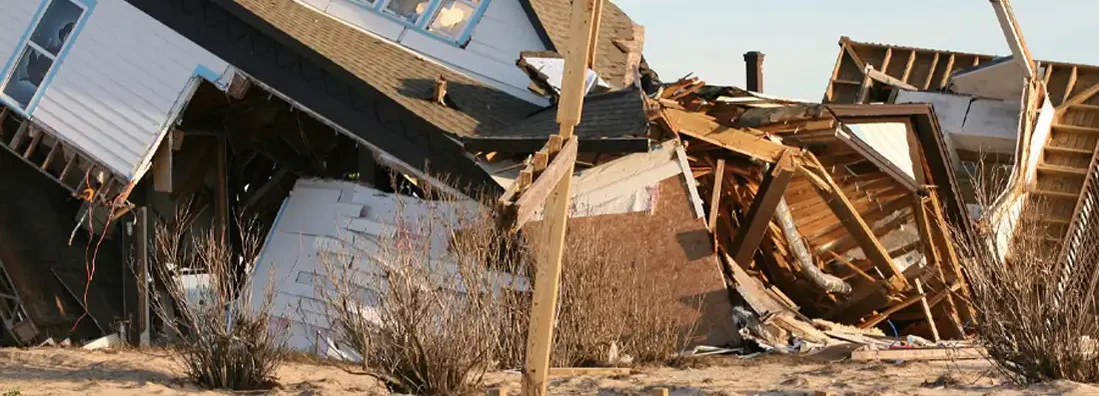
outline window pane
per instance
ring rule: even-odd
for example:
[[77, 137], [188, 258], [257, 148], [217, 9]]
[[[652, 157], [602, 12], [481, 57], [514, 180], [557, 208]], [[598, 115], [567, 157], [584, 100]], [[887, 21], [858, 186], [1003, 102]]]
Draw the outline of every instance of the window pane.
[[430, 0], [391, 0], [386, 7], [386, 11], [410, 23], [415, 24], [423, 13], [426, 12], [430, 4]]
[[442, 5], [429, 27], [429, 30], [457, 39], [468, 25], [475, 11], [475, 7], [455, 0], [447, 0]]
[[25, 109], [37, 91], [53, 62], [49, 57], [28, 46], [24, 50], [14, 68], [10, 78], [4, 89], [3, 93], [18, 103]]
[[54, 0], [50, 4], [32, 35], [31, 40], [52, 54], [56, 56], [65, 42], [70, 36], [83, 10], [69, 0]]

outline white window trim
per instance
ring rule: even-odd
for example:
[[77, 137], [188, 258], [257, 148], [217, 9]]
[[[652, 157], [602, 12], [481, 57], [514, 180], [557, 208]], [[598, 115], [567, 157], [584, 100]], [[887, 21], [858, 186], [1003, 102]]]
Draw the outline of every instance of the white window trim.
[[468, 43], [476, 26], [483, 16], [492, 0], [481, 0], [480, 5], [468, 0], [454, 0], [470, 7], [474, 10], [467, 25], [456, 38], [441, 32], [430, 30], [430, 24], [438, 14], [446, 0], [428, 0], [425, 13], [413, 23], [406, 20], [389, 11], [388, 6], [393, 0], [367, 0], [346, 0], [358, 6], [425, 34], [433, 38], [459, 46], [463, 46]]
[[[66, 56], [68, 50], [77, 37], [81, 26], [86, 19], [91, 8], [82, 1], [74, 0], [44, 0], [33, 22], [26, 31], [24, 36], [16, 48], [9, 68], [0, 83], [0, 97], [12, 107], [18, 110], [27, 116], [43, 94], [50, 82], [58, 66]], [[32, 41], [31, 37], [45, 16], [49, 8], [55, 1], [66, 1], [81, 9], [81, 14], [77, 19], [76, 26], [70, 36], [61, 46], [56, 55], [51, 53]], [[51, 66], [46, 70], [45, 76], [25, 107], [20, 103], [5, 93], [9, 83], [18, 68], [18, 62], [24, 52], [29, 47], [51, 58]]]

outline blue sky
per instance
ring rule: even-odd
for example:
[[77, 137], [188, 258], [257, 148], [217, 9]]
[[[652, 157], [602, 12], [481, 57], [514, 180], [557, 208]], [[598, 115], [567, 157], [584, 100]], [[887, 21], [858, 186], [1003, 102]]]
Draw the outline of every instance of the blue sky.
[[[708, 82], [744, 86], [743, 52], [757, 50], [765, 53], [765, 93], [801, 99], [818, 100], [822, 97], [839, 50], [838, 39], [845, 34], [854, 40], [998, 55], [1010, 55], [992, 7], [987, 0], [924, 0], [920, 1], [882, 0], [612, 0], [646, 28], [645, 56], [666, 83], [692, 72]], [[1012, 4], [1032, 52], [1038, 59], [1099, 65], [1099, 0], [1015, 0]]]

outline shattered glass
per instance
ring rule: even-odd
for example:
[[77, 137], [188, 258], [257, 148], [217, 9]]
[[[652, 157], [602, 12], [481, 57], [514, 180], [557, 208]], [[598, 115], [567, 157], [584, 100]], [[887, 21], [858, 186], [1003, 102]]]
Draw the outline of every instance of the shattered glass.
[[391, 0], [385, 8], [387, 12], [400, 18], [409, 23], [415, 24], [419, 19], [427, 10], [430, 0]]
[[28, 45], [24, 50], [15, 66], [10, 79], [2, 92], [23, 107], [27, 107], [40, 86], [53, 62], [51, 58]]
[[[456, 39], [460, 37], [470, 22], [476, 9], [476, 7], [465, 2], [454, 0], [447, 0], [442, 5], [429, 26], [429, 30]], [[480, 2], [473, 2], [474, 5]]]
[[80, 7], [68, 0], [54, 0], [49, 6], [31, 36], [30, 40], [52, 55], [57, 56], [64, 44], [70, 36], [83, 11]]

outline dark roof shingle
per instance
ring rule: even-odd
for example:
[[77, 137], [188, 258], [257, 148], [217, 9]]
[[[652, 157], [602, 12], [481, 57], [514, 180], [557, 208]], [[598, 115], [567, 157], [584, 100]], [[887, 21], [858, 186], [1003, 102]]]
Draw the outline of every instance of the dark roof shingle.
[[[603, 79], [613, 85], [621, 87], [631, 84], [634, 80], [633, 69], [639, 66], [641, 59], [641, 49], [644, 39], [644, 29], [632, 21], [628, 15], [609, 0], [605, 0], [599, 28], [599, 34], [594, 69]], [[527, 12], [532, 12], [532, 22], [545, 33], [548, 46], [559, 52], [566, 48], [569, 34], [572, 2], [568, 0], [520, 0], [529, 8]]]
[[[395, 43], [366, 34], [338, 21], [290, 0], [234, 0], [243, 7], [285, 33], [337, 64], [442, 130], [458, 136], [473, 136], [480, 131], [493, 130], [515, 123], [539, 110], [538, 106], [486, 85], [407, 50]], [[431, 102], [435, 81], [441, 76], [448, 80], [448, 95], [457, 108], [452, 108]]]
[[[594, 139], [636, 137], [646, 137], [648, 133], [648, 121], [645, 102], [641, 92], [635, 85], [628, 88], [601, 94], [590, 95], [585, 98], [580, 123], [573, 132], [581, 139]], [[559, 132], [559, 125], [556, 119], [556, 106], [537, 113], [517, 124], [482, 134], [480, 137], [503, 138], [535, 138], [544, 139]]]

